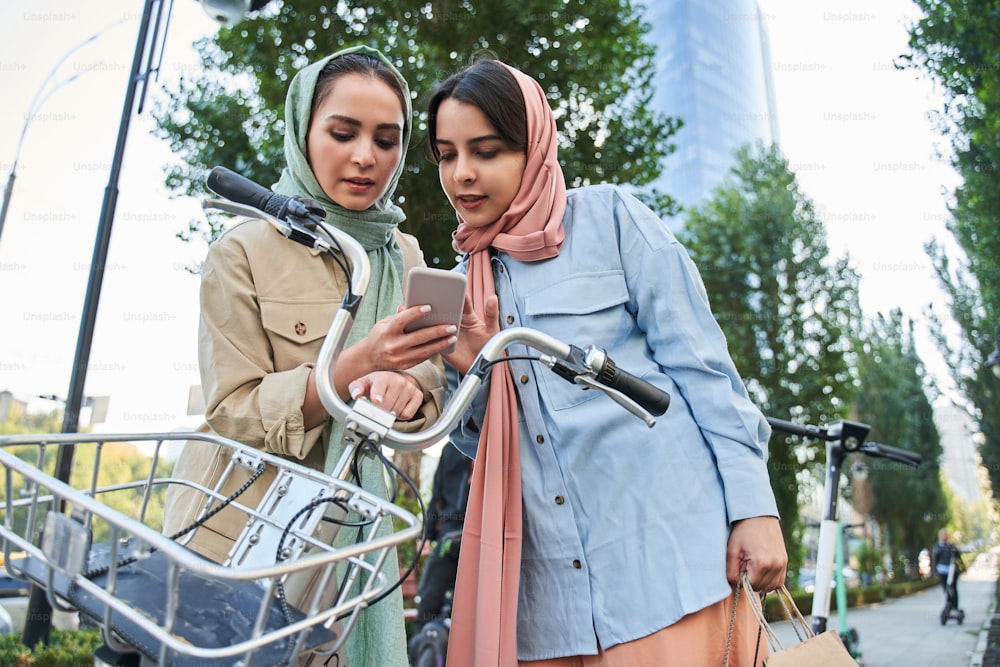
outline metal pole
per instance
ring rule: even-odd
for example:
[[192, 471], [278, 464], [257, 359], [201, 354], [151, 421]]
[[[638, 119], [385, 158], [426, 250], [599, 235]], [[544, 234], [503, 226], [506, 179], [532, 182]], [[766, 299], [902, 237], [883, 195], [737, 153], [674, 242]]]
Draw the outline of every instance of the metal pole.
[[[135, 104], [137, 87], [143, 77], [141, 70], [148, 41], [153, 5], [159, 0], [145, 0], [144, 7], [127, 87], [108, 183], [105, 190], [94, 249], [73, 367], [65, 408], [62, 433], [77, 433], [91, 346], [118, 195], [118, 182], [133, 108]], [[40, 642], [48, 643], [51, 632], [52, 610], [44, 590], [32, 585], [22, 642], [32, 648]], [[56, 465], [56, 476], [60, 481], [69, 482], [74, 450], [73, 444], [59, 447]]]
[[2, 206], [0, 209], [0, 237], [2, 237], [2, 233], [9, 206], [15, 179], [15, 167], [12, 167], [4, 190]]
[[28, 128], [35, 115], [49, 96], [63, 86], [71, 82], [85, 72], [79, 72], [56, 84], [45, 93], [45, 88], [55, 75], [64, 62], [76, 51], [95, 40], [105, 32], [111, 28], [122, 23], [121, 19], [88, 37], [68, 51], [63, 56], [50, 71], [37, 91], [29, 107], [19, 138], [15, 151], [10, 174], [4, 191], [2, 207], [0, 207], [0, 237], [1, 237], [11, 198], [15, 176], [20, 154]]

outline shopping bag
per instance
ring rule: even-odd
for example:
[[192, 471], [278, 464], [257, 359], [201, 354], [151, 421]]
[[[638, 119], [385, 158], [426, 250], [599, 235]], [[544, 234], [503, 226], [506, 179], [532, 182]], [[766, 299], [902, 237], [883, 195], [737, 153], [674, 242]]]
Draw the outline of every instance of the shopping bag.
[[836, 631], [830, 630], [818, 635], [814, 635], [791, 647], [775, 650], [763, 663], [767, 667], [857, 667], [858, 663], [850, 655]]
[[788, 590], [784, 587], [776, 591], [787, 619], [793, 624], [800, 642], [786, 648], [765, 618], [761, 601], [751, 588], [748, 575], [743, 572], [737, 585], [736, 602], [738, 604], [741, 587], [756, 618], [767, 638], [772, 653], [762, 662], [767, 667], [857, 667], [858, 663], [853, 659], [836, 631], [832, 630], [816, 635], [795, 605]]

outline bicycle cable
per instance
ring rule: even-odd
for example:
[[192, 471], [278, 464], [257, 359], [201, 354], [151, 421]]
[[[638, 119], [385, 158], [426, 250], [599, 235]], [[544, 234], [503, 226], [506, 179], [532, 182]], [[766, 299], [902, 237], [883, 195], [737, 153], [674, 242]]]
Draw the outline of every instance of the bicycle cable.
[[[168, 537], [172, 542], [201, 526], [232, 503], [250, 487], [263, 473], [265, 469], [265, 464], [261, 462], [244, 484], [217, 506], [208, 512], [202, 517], [196, 520], [186, 527]], [[83, 573], [84, 578], [91, 579], [112, 569], [110, 564]], [[123, 557], [114, 567], [123, 567], [140, 560], [138, 555]], [[151, 547], [147, 553], [153, 553], [157, 551], [156, 547]]]

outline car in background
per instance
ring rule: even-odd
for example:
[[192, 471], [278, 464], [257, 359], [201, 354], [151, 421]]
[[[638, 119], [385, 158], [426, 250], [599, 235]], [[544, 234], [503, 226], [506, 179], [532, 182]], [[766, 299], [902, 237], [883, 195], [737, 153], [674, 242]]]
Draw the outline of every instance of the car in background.
[[11, 576], [4, 571], [0, 572], [0, 601], [4, 598], [19, 597], [23, 597], [28, 595], [30, 591], [30, 585], [28, 581], [16, 578]]

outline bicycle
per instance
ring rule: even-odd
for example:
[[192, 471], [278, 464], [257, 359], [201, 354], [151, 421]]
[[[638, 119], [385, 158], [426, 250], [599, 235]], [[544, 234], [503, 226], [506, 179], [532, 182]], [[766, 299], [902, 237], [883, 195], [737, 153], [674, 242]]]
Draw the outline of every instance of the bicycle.
[[772, 429], [806, 438], [826, 441], [826, 473], [824, 487], [823, 515], [820, 526], [812, 608], [812, 630], [816, 635], [826, 632], [831, 602], [830, 595], [832, 584], [836, 583], [839, 624], [838, 633], [849, 653], [857, 660], [861, 658], [860, 637], [856, 629], [847, 627], [846, 614], [846, 588], [843, 578], [842, 558], [838, 558], [841, 541], [841, 528], [837, 519], [837, 505], [841, 472], [844, 460], [848, 454], [858, 454], [878, 458], [884, 458], [915, 467], [923, 461], [920, 454], [878, 443], [864, 441], [870, 430], [870, 425], [842, 419], [825, 427], [798, 424], [768, 417]]
[[[0, 437], [0, 464], [7, 478], [0, 530], [8, 573], [43, 589], [54, 609], [76, 610], [102, 629], [108, 659], [144, 665], [288, 664], [305, 651], [331, 656], [343, 644], [362, 610], [380, 600], [403, 581], [389, 582], [381, 569], [394, 546], [417, 538], [422, 529], [414, 514], [349, 482], [361, 456], [376, 458], [399, 473], [381, 451], [382, 444], [401, 451], [418, 451], [443, 439], [455, 426], [490, 371], [510, 345], [524, 345], [539, 351], [537, 360], [568, 381], [604, 393], [652, 427], [669, 404], [669, 394], [621, 369], [597, 347], [579, 348], [529, 328], [504, 329], [488, 341], [433, 425], [417, 434], [394, 430], [395, 415], [362, 398], [347, 406], [334, 389], [336, 363], [368, 284], [370, 269], [365, 251], [353, 238], [323, 223], [322, 209], [312, 201], [277, 194], [219, 166], [208, 177], [209, 188], [226, 199], [206, 199], [203, 206], [267, 221], [289, 239], [332, 255], [348, 278], [348, 290], [329, 328], [317, 360], [317, 392], [330, 415], [344, 424], [345, 451], [329, 476], [222, 437], [205, 433], [50, 434]], [[202, 439], [231, 450], [231, 461], [218, 485], [210, 489], [170, 475], [173, 444]], [[218, 564], [197, 555], [182, 544], [201, 524], [223, 508], [241, 513], [246, 525], [224, 564]], [[164, 536], [156, 529], [156, 511], [168, 485], [195, 486], [207, 499], [198, 521], [174, 536]], [[151, 444], [150, 467], [130, 482], [109, 485], [101, 481], [100, 469], [107, 445]], [[320, 583], [298, 609], [289, 605], [284, 589], [308, 577]], [[52, 447], [67, 448], [76, 476], [51, 471], [46, 456]], [[368, 527], [368, 536], [342, 548], [330, 546], [337, 530]], [[243, 506], [238, 497], [253, 483], [269, 484], [258, 507]], [[10, 451], [17, 445], [34, 451], [33, 461], [23, 461]], [[127, 496], [128, 508], [112, 508], [114, 494]], [[377, 538], [377, 527], [397, 521], [391, 534]], [[88, 447], [88, 457], [75, 457], [77, 447]]]
[[[443, 599], [439, 615], [426, 622], [408, 641], [408, 657], [411, 667], [443, 667], [447, 656], [447, 649], [451, 625], [451, 615], [455, 583], [453, 578], [449, 581], [449, 585], [442, 593]], [[447, 533], [440, 538], [435, 548], [441, 556], [446, 554], [457, 561], [463, 531], [459, 529]], [[418, 587], [418, 595], [425, 595], [429, 569], [425, 569]]]

